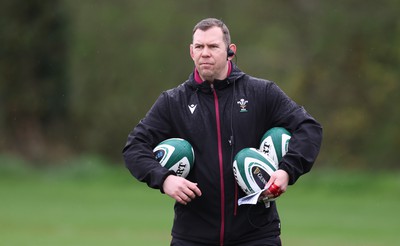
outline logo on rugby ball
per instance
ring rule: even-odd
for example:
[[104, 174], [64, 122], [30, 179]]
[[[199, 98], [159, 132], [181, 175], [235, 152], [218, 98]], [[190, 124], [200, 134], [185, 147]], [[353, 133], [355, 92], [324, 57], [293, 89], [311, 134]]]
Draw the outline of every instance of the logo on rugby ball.
[[233, 166], [233, 170], [235, 178], [238, 184], [244, 192], [248, 195], [259, 191], [263, 189], [270, 178], [271, 174], [277, 170], [272, 159], [260, 151], [254, 148], [245, 148], [238, 152], [234, 159]]
[[276, 168], [278, 168], [278, 165], [283, 156], [287, 153], [288, 149], [289, 141], [290, 141], [291, 135], [285, 128], [279, 127], [275, 127], [270, 129], [269, 129], [262, 137], [259, 149], [273, 160], [276, 164]]
[[164, 167], [175, 172], [177, 176], [180, 176], [185, 178], [193, 167], [195, 158], [193, 149], [190, 143], [184, 139], [178, 138], [171, 138], [163, 141], [154, 148], [153, 153], [156, 160]]

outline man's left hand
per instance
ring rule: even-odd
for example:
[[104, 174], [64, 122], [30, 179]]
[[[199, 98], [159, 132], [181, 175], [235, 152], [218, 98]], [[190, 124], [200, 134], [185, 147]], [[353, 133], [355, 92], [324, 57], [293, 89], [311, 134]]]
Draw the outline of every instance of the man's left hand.
[[278, 197], [287, 190], [288, 185], [289, 181], [289, 176], [287, 172], [279, 169], [272, 174], [268, 182], [265, 187], [269, 187], [261, 196], [261, 197], [266, 198], [276, 198]]

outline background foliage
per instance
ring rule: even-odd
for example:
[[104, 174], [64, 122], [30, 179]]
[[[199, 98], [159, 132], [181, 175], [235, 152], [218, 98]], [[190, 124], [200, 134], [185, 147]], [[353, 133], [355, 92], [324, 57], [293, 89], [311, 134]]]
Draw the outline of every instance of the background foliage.
[[315, 0], [265, 1], [210, 0], [206, 1], [134, 1], [122, 0], [114, 1], [98, 0], [76, 1], [54, 0], [3, 0], [0, 5], [0, 154], [6, 153], [23, 157], [34, 163], [62, 164], [66, 158], [79, 154], [96, 153], [121, 164], [120, 153], [129, 132], [144, 115], [161, 91], [177, 85], [185, 80], [193, 68], [188, 49], [193, 26], [202, 18], [213, 16], [224, 20], [230, 28], [233, 42], [238, 45], [237, 63], [241, 69], [252, 75], [273, 80], [295, 100], [306, 107], [324, 126], [324, 144], [317, 166], [336, 166], [354, 168], [372, 168], [378, 163], [381, 168], [392, 168], [397, 166], [396, 150], [400, 145], [399, 77], [400, 51], [400, 20], [398, 16], [399, 0], [371, 1], [319, 1]]

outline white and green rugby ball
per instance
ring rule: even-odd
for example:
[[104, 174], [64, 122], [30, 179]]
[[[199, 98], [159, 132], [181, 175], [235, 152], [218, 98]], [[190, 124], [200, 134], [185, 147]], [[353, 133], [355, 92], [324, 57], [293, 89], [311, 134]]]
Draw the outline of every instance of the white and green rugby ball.
[[279, 127], [274, 127], [270, 129], [269, 129], [262, 137], [259, 149], [264, 153], [270, 157], [276, 164], [276, 169], [278, 169], [278, 167], [279, 163], [283, 156], [287, 153], [288, 149], [289, 141], [291, 137], [291, 135], [285, 128]]
[[165, 140], [158, 144], [153, 150], [154, 155], [156, 160], [164, 167], [175, 172], [177, 176], [180, 176], [186, 178], [193, 167], [195, 158], [193, 148], [189, 142], [181, 138], [172, 138]]
[[254, 148], [244, 148], [236, 154], [233, 164], [233, 170], [235, 178], [238, 184], [244, 192], [248, 195], [259, 191], [263, 189], [269, 180], [272, 173], [276, 171], [275, 162], [266, 155], [260, 151]]

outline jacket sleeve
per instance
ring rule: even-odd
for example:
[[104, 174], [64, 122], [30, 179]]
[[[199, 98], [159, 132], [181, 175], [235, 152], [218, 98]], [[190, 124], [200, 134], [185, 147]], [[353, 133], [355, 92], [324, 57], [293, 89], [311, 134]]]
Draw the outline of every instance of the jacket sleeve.
[[175, 173], [163, 167], [156, 161], [153, 152], [153, 148], [159, 143], [171, 135], [172, 130], [169, 122], [169, 116], [167, 94], [163, 93], [159, 97], [143, 119], [142, 119], [130, 133], [125, 146], [123, 149], [123, 154], [125, 165], [132, 175], [140, 181], [142, 182], [146, 182], [149, 187], [159, 189], [163, 192], [162, 187], [163, 183], [167, 176]]
[[289, 175], [289, 184], [294, 184], [300, 176], [310, 171], [318, 155], [322, 141], [322, 127], [303, 107], [298, 105], [291, 99], [275, 84], [271, 83], [268, 95], [270, 95], [272, 108], [271, 117], [274, 126], [280, 126], [285, 128], [291, 132], [292, 136], [289, 142], [288, 151], [279, 164], [279, 169], [285, 170]]

